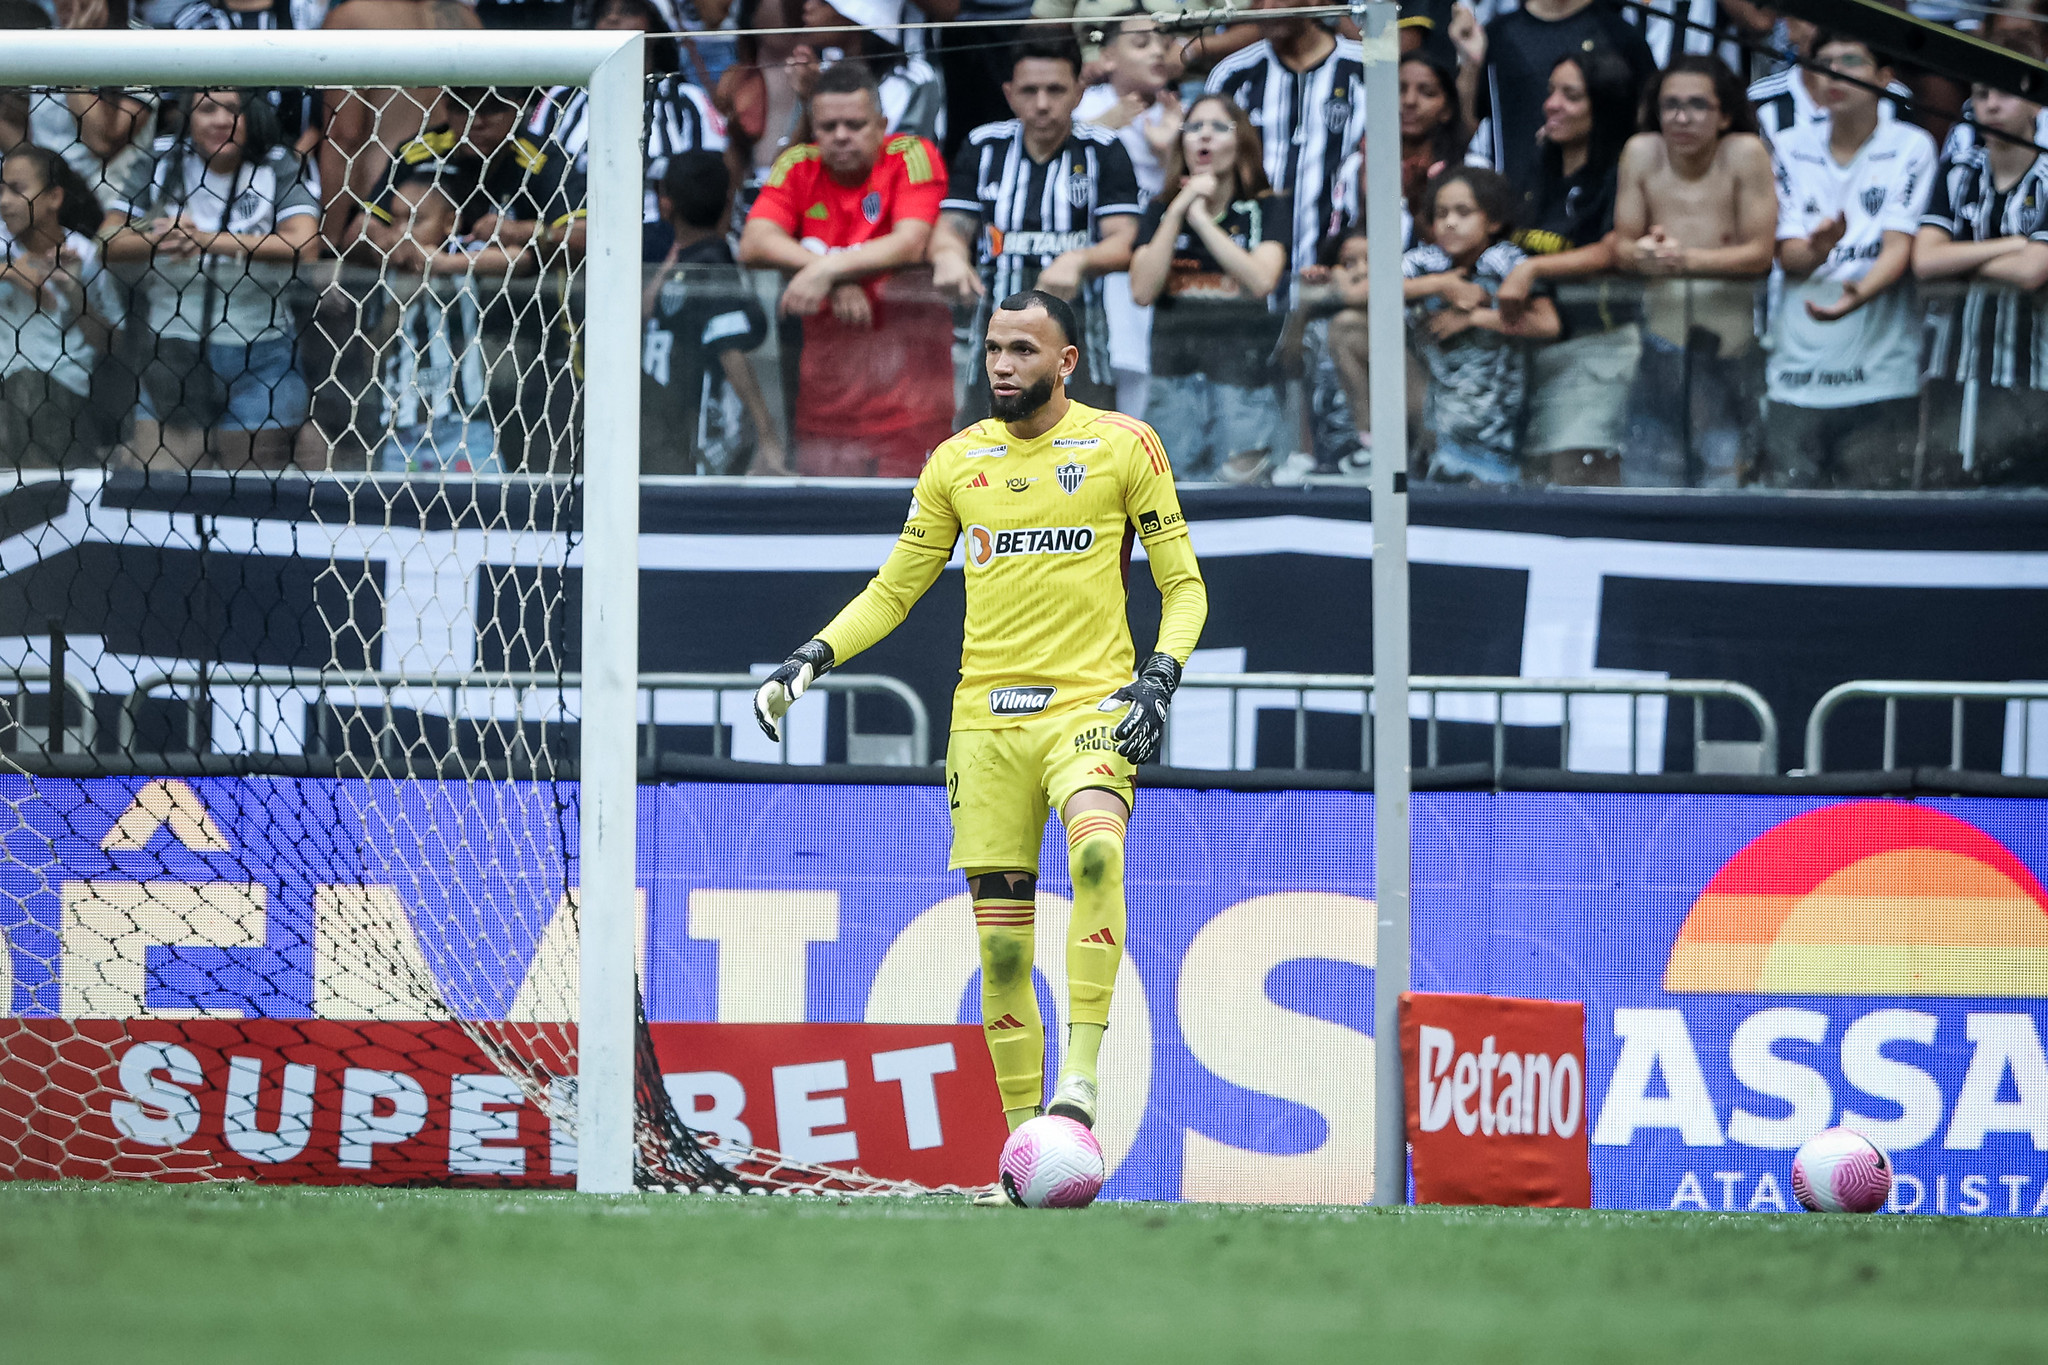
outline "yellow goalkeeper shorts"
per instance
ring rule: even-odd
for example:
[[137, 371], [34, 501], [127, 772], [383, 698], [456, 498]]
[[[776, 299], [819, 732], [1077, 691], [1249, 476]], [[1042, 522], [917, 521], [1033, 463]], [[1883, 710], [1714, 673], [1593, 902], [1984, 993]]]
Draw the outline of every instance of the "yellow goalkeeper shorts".
[[1135, 766], [1115, 750], [1108, 735], [1119, 716], [1083, 708], [1000, 729], [953, 731], [948, 738], [947, 793], [953, 831], [950, 869], [1037, 871], [1048, 810], [1061, 810], [1073, 795], [1090, 787], [1111, 791], [1132, 807]]

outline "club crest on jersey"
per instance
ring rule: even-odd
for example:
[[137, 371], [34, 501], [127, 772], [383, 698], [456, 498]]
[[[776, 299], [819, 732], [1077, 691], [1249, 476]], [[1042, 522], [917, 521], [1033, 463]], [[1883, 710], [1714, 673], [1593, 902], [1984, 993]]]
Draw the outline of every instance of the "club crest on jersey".
[[1327, 100], [1323, 111], [1326, 128], [1332, 133], [1342, 133], [1352, 115], [1352, 104], [1340, 95]]
[[1051, 686], [1014, 686], [990, 689], [989, 706], [992, 715], [1003, 716], [1033, 715], [1046, 711], [1057, 690]]
[[985, 458], [1001, 458], [1007, 453], [1007, 444], [994, 445], [968, 449], [962, 452], [962, 459]]
[[871, 224], [877, 224], [881, 215], [881, 197], [879, 193], [870, 191], [861, 201], [861, 211], [866, 221]]
[[1886, 193], [1884, 188], [1874, 186], [1865, 189], [1861, 196], [1861, 202], [1866, 214], [1874, 216], [1879, 212], [1884, 202]]
[[997, 558], [1004, 557], [1084, 553], [1092, 547], [1095, 537], [1092, 527], [1025, 528], [1010, 530], [994, 530], [977, 524], [966, 527], [966, 557], [973, 567], [985, 567]]
[[1071, 205], [1075, 207], [1083, 207], [1089, 202], [1093, 189], [1093, 185], [1089, 177], [1085, 166], [1076, 164], [1073, 168], [1066, 185], [1066, 194]]
[[1074, 494], [1082, 484], [1087, 471], [1085, 466], [1070, 461], [1057, 467], [1054, 474], [1063, 491], [1069, 495]]

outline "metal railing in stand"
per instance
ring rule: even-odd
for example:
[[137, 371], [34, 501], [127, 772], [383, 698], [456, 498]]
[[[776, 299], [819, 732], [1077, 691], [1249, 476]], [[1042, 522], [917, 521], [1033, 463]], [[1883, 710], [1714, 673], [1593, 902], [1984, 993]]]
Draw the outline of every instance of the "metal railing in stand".
[[[373, 693], [387, 711], [401, 692], [445, 695], [448, 721], [459, 718], [463, 693], [515, 689], [521, 697], [512, 717], [488, 717], [520, 724], [530, 720], [565, 720], [559, 700], [547, 703], [536, 716], [526, 714], [525, 694], [538, 690], [565, 691], [579, 687], [579, 674], [543, 672], [444, 673], [397, 670], [326, 670], [271, 666], [224, 666], [169, 670], [143, 675], [123, 702], [118, 733], [123, 753], [133, 751], [142, 704], [160, 688], [249, 688], [250, 723], [259, 742], [264, 730], [265, 689], [316, 693], [332, 706], [334, 693]], [[662, 692], [711, 692], [713, 757], [724, 757], [725, 694], [739, 690], [750, 696], [762, 680], [749, 673], [642, 673], [636, 689], [649, 698], [646, 721], [640, 724], [642, 757], [653, 759], [658, 753], [658, 727], [651, 698]], [[882, 675], [833, 673], [812, 683], [813, 690], [849, 695], [847, 734], [850, 751], [859, 750], [861, 742], [904, 737], [859, 733], [851, 698], [860, 694], [885, 694], [896, 698], [911, 714], [907, 761], [922, 767], [930, 757], [930, 720], [922, 699], [905, 682]], [[189, 748], [199, 749], [200, 707], [187, 705], [186, 735]], [[309, 752], [328, 752], [325, 717], [308, 744]], [[385, 758], [394, 757], [395, 733], [387, 724], [378, 742]], [[789, 763], [788, 726], [784, 728], [779, 761]], [[734, 723], [753, 723], [750, 704]]]
[[[29, 728], [25, 720], [27, 696], [32, 695], [28, 684], [41, 683], [47, 696], [51, 682], [51, 669], [21, 667], [7, 670], [5, 676], [12, 683], [13, 711], [4, 726], [0, 726], [0, 738], [8, 752], [21, 752], [24, 747], [22, 741]], [[90, 753], [97, 741], [97, 718], [92, 694], [83, 681], [74, 676], [66, 676], [62, 684], [66, 694], [78, 701], [81, 713], [80, 725], [75, 729], [59, 720], [67, 749], [75, 743], [79, 752]], [[47, 751], [49, 745], [47, 739], [34, 747]]]
[[1854, 700], [1883, 700], [1882, 769], [1891, 770], [1897, 766], [1898, 705], [1902, 701], [1948, 701], [1950, 708], [1950, 771], [1963, 770], [1965, 702], [2020, 702], [2018, 745], [2020, 775], [2028, 775], [2032, 702], [2048, 700], [2048, 683], [1940, 682], [1877, 680], [1853, 680], [1829, 689], [1815, 704], [1808, 717], [1805, 735], [1805, 772], [1816, 775], [1825, 771], [1825, 732], [1828, 721], [1843, 702]]
[[[1426, 767], [1438, 767], [1440, 695], [1494, 695], [1492, 726], [1492, 769], [1498, 774], [1505, 766], [1506, 729], [1505, 709], [1508, 696], [1554, 696], [1560, 698], [1559, 769], [1569, 771], [1573, 696], [1629, 697], [1629, 773], [1639, 772], [1640, 698], [1687, 699], [1692, 701], [1695, 770], [1731, 773], [1775, 773], [1779, 730], [1774, 710], [1756, 690], [1734, 681], [1691, 679], [1643, 680], [1410, 675], [1410, 695], [1426, 695]], [[1238, 750], [1239, 711], [1234, 694], [1251, 690], [1294, 693], [1294, 769], [1306, 768], [1308, 694], [1313, 693], [1357, 693], [1362, 713], [1373, 683], [1372, 675], [1288, 673], [1189, 673], [1182, 678], [1181, 689], [1226, 691], [1233, 696], [1229, 720], [1229, 751], [1233, 768]], [[1718, 698], [1746, 708], [1755, 721], [1760, 735], [1753, 741], [1710, 741], [1705, 738], [1704, 703]], [[1361, 723], [1360, 771], [1372, 767], [1372, 726]]]

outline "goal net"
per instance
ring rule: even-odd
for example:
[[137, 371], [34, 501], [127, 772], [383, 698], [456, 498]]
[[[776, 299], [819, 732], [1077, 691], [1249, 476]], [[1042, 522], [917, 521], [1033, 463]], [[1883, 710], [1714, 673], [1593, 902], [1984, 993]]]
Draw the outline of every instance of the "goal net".
[[[0, 574], [0, 1177], [119, 1176], [409, 1182], [547, 1180], [593, 1187], [901, 1189], [692, 1133], [669, 1101], [638, 1003], [635, 791], [641, 39], [620, 35], [407, 34], [24, 34], [0, 58], [0, 110], [38, 133], [8, 158], [0, 212], [0, 457]], [[529, 127], [547, 92], [588, 94], [589, 123], [575, 153]]]

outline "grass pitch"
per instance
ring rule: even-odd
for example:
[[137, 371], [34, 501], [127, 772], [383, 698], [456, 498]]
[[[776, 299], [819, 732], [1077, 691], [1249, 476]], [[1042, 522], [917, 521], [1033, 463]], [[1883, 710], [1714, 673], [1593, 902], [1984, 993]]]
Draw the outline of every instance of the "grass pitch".
[[21, 1361], [545, 1362], [818, 1360], [839, 1362], [1416, 1361], [2039, 1361], [2048, 1356], [2048, 1223], [2020, 1220], [1418, 1209], [1388, 1211], [1111, 1204], [1076, 1213], [975, 1209], [948, 1202], [843, 1203], [784, 1199], [70, 1184], [0, 1186], [0, 1360]]

